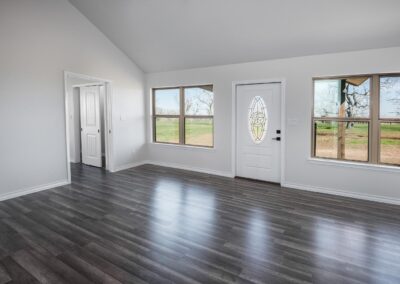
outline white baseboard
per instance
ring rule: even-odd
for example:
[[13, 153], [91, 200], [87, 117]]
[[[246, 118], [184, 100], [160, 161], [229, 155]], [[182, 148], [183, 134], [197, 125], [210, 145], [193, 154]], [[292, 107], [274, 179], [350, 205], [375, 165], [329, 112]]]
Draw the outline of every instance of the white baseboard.
[[361, 193], [350, 192], [336, 189], [326, 188], [299, 184], [288, 182], [283, 182], [282, 187], [302, 190], [307, 191], [327, 194], [352, 198], [364, 200], [377, 202], [398, 205], [400, 205], [400, 199], [380, 196]]
[[126, 164], [121, 166], [116, 167], [115, 169], [111, 170], [111, 172], [116, 172], [128, 169], [146, 164], [150, 164], [159, 166], [172, 168], [185, 170], [203, 173], [220, 176], [227, 177], [233, 177], [232, 173], [230, 172], [217, 171], [213, 170], [194, 167], [187, 167], [189, 166], [173, 163], [168, 163], [156, 161], [148, 160], [147, 160], [139, 162]]
[[16, 191], [17, 192], [13, 192], [0, 195], [0, 201], [2, 201], [33, 193], [42, 191], [53, 188], [62, 186], [67, 185], [69, 184], [68, 180], [62, 180], [56, 182], [38, 186], [33, 187]]
[[[367, 194], [361, 193], [350, 192], [336, 189], [320, 187], [306, 185], [289, 182], [283, 182], [281, 186], [284, 187], [300, 190], [314, 192], [346, 197], [389, 204], [400, 205], [400, 199]], [[172, 168], [185, 170], [203, 173], [226, 177], [232, 178], [235, 176], [230, 172], [218, 171], [207, 169], [187, 166], [182, 164], [170, 163], [148, 160], [137, 163], [130, 164], [120, 168], [121, 170], [130, 168], [145, 164], [149, 164]]]
[[[362, 193], [350, 192], [337, 189], [305, 185], [291, 182], [284, 182], [280, 185], [283, 187], [307, 191], [327, 194], [352, 198], [389, 204], [400, 205], [400, 199], [381, 196]], [[140, 162], [126, 164], [115, 168], [112, 172], [116, 172], [124, 170], [146, 164], [149, 164], [172, 168], [185, 170], [203, 173], [220, 176], [232, 178], [235, 176], [229, 171], [217, 171], [203, 168], [193, 167], [175, 163], [171, 163], [149, 160], [145, 160]], [[0, 200], [2, 200], [2, 196], [0, 196]], [[35, 193], [35, 190], [31, 191]], [[24, 194], [31, 193], [29, 192]], [[24, 193], [20, 194], [23, 195]]]
[[[400, 199], [380, 196], [361, 193], [350, 192], [336, 189], [312, 186], [311, 186], [289, 182], [285, 182], [281, 184], [283, 187], [307, 191], [327, 194], [352, 198], [389, 204], [400, 205]], [[149, 164], [179, 169], [210, 174], [220, 176], [234, 178], [231, 172], [216, 171], [212, 170], [186, 166], [178, 164], [153, 161], [143, 161], [141, 162], [126, 164], [115, 169], [113, 172], [115, 172], [131, 168], [146, 164]], [[0, 197], [0, 201], [2, 201], [37, 192], [70, 184], [67, 179], [56, 182], [20, 190], [11, 193], [1, 194]]]
[[116, 172], [128, 169], [142, 165], [147, 163], [146, 161], [142, 161], [140, 162], [130, 163], [119, 166], [109, 171], [112, 172]]
[[220, 176], [233, 178], [234, 177], [230, 171], [228, 172], [222, 171], [218, 171], [207, 169], [195, 167], [192, 167], [184, 165], [174, 163], [170, 163], [155, 161], [146, 161], [143, 163], [148, 164], [156, 165], [160, 166], [173, 168], [178, 169], [191, 171], [203, 173]]

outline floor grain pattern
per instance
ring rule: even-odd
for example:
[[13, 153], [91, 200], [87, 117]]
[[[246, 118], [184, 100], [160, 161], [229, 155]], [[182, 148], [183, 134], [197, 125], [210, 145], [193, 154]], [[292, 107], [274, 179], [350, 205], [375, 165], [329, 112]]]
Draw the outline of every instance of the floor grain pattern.
[[241, 179], [232, 179], [150, 165], [146, 165], [112, 174], [96, 168], [80, 165], [72, 165], [73, 184], [5, 201], [0, 202], [0, 283], [222, 283], [400, 283], [400, 207], [346, 198], [282, 188], [276, 185]]

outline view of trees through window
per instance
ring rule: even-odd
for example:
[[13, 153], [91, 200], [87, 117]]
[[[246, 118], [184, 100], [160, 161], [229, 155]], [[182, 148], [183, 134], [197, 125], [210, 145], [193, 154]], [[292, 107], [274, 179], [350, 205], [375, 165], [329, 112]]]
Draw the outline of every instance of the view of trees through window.
[[177, 88], [153, 89], [153, 103], [154, 121], [153, 125], [154, 131], [154, 141], [164, 143], [183, 144], [197, 146], [213, 147], [213, 126], [214, 104], [214, 97], [213, 88], [210, 84], [209, 86], [181, 87]]
[[360, 76], [326, 79], [314, 79], [313, 144], [313, 153], [315, 157], [375, 163], [382, 163], [396, 165], [400, 165], [400, 77], [394, 76], [386, 76], [373, 75], [369, 76]]
[[383, 163], [400, 165], [400, 77], [386, 76], [380, 78], [380, 151], [380, 161]]

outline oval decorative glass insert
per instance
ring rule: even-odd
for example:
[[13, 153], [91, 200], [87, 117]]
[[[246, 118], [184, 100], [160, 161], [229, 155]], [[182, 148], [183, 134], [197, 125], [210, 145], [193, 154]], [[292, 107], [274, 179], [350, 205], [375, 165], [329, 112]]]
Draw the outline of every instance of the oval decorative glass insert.
[[263, 99], [259, 96], [255, 96], [252, 101], [249, 108], [248, 117], [248, 124], [250, 135], [254, 143], [258, 144], [262, 142], [267, 132], [268, 122], [268, 114], [266, 105]]

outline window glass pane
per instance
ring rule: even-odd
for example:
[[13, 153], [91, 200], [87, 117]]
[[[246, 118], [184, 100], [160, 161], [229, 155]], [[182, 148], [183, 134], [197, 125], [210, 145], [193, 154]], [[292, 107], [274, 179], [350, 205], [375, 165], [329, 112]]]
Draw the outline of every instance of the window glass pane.
[[335, 117], [350, 118], [354, 117], [361, 118], [368, 118], [370, 110], [370, 77], [348, 77], [350, 78], [326, 80], [315, 80], [314, 87], [315, 92], [314, 97], [314, 117]]
[[192, 87], [184, 89], [185, 99], [185, 115], [214, 115], [214, 96], [212, 86], [205, 86], [203, 87]]
[[179, 115], [180, 113], [180, 90], [178, 89], [162, 89], [158, 90], [155, 90], [155, 113], [158, 115]]
[[380, 82], [380, 118], [400, 118], [400, 77], [381, 77]]
[[362, 161], [368, 161], [368, 153], [369, 123], [365, 122], [347, 122], [325, 121], [317, 121], [315, 124], [316, 137], [315, 135], [315, 156], [323, 158], [332, 158], [345, 160]]
[[322, 158], [337, 158], [337, 154], [338, 152], [337, 147], [338, 137], [338, 123], [334, 121], [316, 121], [315, 124], [315, 156]]
[[213, 118], [185, 118], [185, 144], [202, 146], [206, 146], [213, 147]]
[[[338, 125], [343, 128], [345, 132], [345, 143], [344, 147], [342, 146], [343, 151], [344, 155], [342, 158], [347, 160], [368, 162], [368, 157], [369, 123], [365, 122], [342, 122]], [[341, 130], [339, 127], [339, 131]]]
[[158, 117], [155, 122], [156, 134], [156, 142], [177, 143], [179, 143], [179, 118], [162, 118]]
[[380, 162], [388, 164], [400, 165], [400, 123], [381, 123], [380, 128]]
[[344, 107], [345, 117], [368, 118], [370, 114], [370, 86], [371, 82], [369, 77], [353, 77], [342, 80], [342, 84], [344, 81], [345, 87], [343, 94], [343, 98], [345, 102]]

